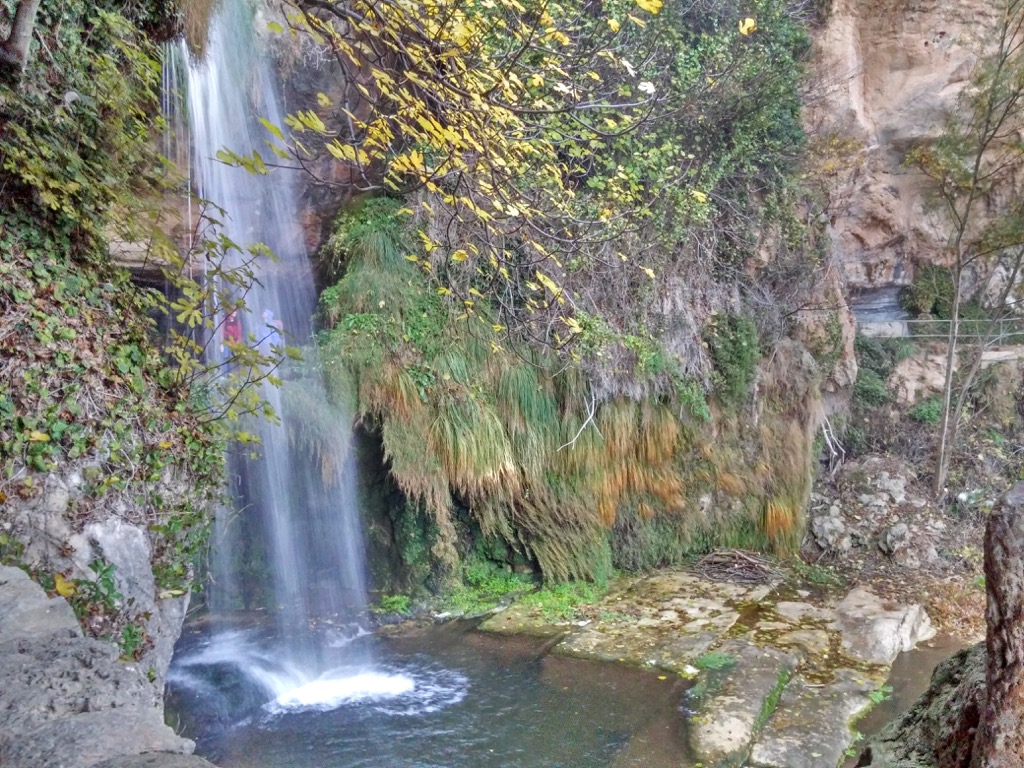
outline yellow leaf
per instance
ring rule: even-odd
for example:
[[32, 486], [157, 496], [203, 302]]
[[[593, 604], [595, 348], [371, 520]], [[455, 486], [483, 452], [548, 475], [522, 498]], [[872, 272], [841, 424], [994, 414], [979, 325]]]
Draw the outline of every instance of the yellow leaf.
[[562, 317], [562, 321], [569, 329], [572, 334], [577, 334], [582, 333], [582, 328], [579, 324], [577, 320], [573, 318], [568, 318]]
[[612, 32], [617, 32], [620, 30], [621, 26], [620, 22], [613, 18], [608, 18], [607, 23]]
[[504, 330], [505, 326], [498, 324], [494, 324], [491, 329], [495, 332], [500, 332]]
[[64, 597], [70, 597], [74, 595], [76, 591], [76, 585], [72, 582], [64, 578], [62, 574], [58, 573], [55, 576], [55, 588], [58, 594]]
[[466, 261], [468, 257], [468, 253], [464, 250], [459, 249], [451, 255], [452, 261], [458, 262], [462, 262]]
[[535, 275], [540, 283], [554, 295], [557, 296], [561, 294], [561, 288], [549, 276], [538, 270], [535, 271]]
[[756, 20], [748, 17], [739, 21], [739, 31], [742, 35], [747, 36], [757, 30]]
[[663, 0], [637, 0], [637, 6], [643, 10], [656, 15], [661, 9], [663, 5]]
[[162, 441], [158, 444], [160, 448], [165, 450], [171, 448], [172, 444], [170, 441]]
[[449, 295], [451, 292], [448, 288], [441, 286], [437, 288], [437, 292], [438, 294], [443, 296], [445, 295]]
[[655, 278], [655, 274], [653, 270], [651, 268], [647, 267], [641, 267], [642, 272], [643, 270], [653, 281]]
[[158, 599], [166, 599], [179, 597], [185, 594], [185, 591], [180, 589], [171, 589], [162, 591], [158, 595]]
[[428, 254], [434, 250], [438, 247], [436, 243], [427, 235], [423, 232], [419, 230], [418, 234], [423, 244], [425, 250]]
[[691, 190], [691, 196], [696, 200], [701, 203], [707, 203], [708, 197], [706, 193], [696, 190]]
[[414, 255], [407, 255], [406, 254], [405, 259], [411, 262], [415, 263], [419, 261], [418, 257]]
[[30, 442], [49, 442], [51, 438], [48, 434], [38, 431], [33, 430], [29, 434], [28, 438]]
[[283, 140], [284, 138], [283, 134], [279, 127], [264, 118], [260, 117], [260, 121], [273, 135], [279, 139]]

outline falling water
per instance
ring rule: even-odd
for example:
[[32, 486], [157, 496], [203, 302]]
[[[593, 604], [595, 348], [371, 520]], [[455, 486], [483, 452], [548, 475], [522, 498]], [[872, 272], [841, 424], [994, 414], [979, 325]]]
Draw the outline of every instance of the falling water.
[[[303, 375], [286, 373], [280, 389], [267, 385], [262, 393], [281, 417], [281, 424], [259, 423], [260, 459], [237, 456], [231, 461], [239, 513], [220, 515], [216, 528], [211, 603], [217, 614], [249, 606], [255, 569], [266, 572], [267, 596], [277, 624], [273, 637], [226, 631], [214, 638], [205, 658], [231, 659], [269, 695], [286, 702], [315, 700], [326, 680], [338, 680], [343, 666], [348, 679], [365, 672], [369, 659], [355, 651], [366, 643], [349, 643], [342, 629], [365, 613], [365, 580], [348, 422], [336, 415], [333, 427], [322, 422], [330, 412], [310, 337], [316, 292], [299, 220], [296, 172], [285, 169], [258, 176], [217, 161], [215, 153], [224, 148], [246, 157], [257, 150], [266, 158], [269, 135], [260, 118], [281, 127], [284, 118], [271, 65], [252, 31], [252, 13], [241, 0], [223, 0], [211, 24], [205, 57], [187, 68], [186, 88], [192, 146], [193, 183], [201, 197], [225, 210], [218, 229], [242, 247], [265, 243], [278, 260], [259, 259], [258, 282], [244, 294], [243, 338], [267, 351], [276, 339], [274, 321], [279, 319], [289, 343], [303, 345]], [[290, 441], [313, 417], [320, 438], [338, 440], [320, 454], [343, 459], [332, 463], [300, 453]], [[204, 662], [186, 658], [179, 660], [179, 671]]]

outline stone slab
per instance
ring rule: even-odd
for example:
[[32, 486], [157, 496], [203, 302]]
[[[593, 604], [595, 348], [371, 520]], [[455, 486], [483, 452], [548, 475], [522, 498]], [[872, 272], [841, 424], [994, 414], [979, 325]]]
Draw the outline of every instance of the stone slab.
[[692, 702], [689, 728], [691, 748], [696, 758], [709, 768], [734, 765], [748, 753], [768, 699], [787, 683], [799, 661], [799, 655], [769, 648], [762, 648], [737, 638], [726, 642], [714, 650], [732, 657], [734, 663], [720, 670], [706, 670], [701, 673], [700, 681], [707, 692]]
[[838, 670], [834, 682], [822, 686], [810, 684], [799, 675], [786, 687], [774, 715], [769, 720], [754, 744], [748, 763], [752, 768], [835, 768], [845, 756], [845, 751], [853, 742], [855, 738], [851, 723], [861, 714], [872, 706], [868, 693], [876, 689], [877, 684], [856, 672], [848, 669]]

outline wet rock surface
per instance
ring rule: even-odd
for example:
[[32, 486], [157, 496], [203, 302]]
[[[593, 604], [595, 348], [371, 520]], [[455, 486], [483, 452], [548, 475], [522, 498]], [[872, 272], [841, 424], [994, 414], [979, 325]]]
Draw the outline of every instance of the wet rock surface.
[[[70, 606], [61, 598], [51, 598], [20, 569], [0, 567], [0, 678], [5, 682], [0, 691], [0, 764], [7, 768], [88, 768], [101, 764], [107, 768], [201, 768], [211, 764], [188, 756], [195, 744], [179, 737], [163, 722], [161, 691], [141, 664], [120, 662], [116, 645], [83, 636]], [[145, 756], [146, 762], [130, 762], [141, 753], [154, 753]]]
[[694, 680], [683, 704], [694, 759], [706, 767], [744, 765], [756, 768], [818, 768], [837, 765], [856, 739], [853, 721], [870, 707], [895, 655], [934, 633], [921, 606], [894, 604], [861, 587], [838, 594], [795, 589], [782, 583], [744, 584], [709, 579], [690, 572], [663, 572], [650, 576], [619, 581], [599, 603], [587, 607], [584, 619], [551, 624], [538, 609], [515, 604], [479, 625], [486, 632], [545, 634], [553, 638], [551, 652], [655, 668]]

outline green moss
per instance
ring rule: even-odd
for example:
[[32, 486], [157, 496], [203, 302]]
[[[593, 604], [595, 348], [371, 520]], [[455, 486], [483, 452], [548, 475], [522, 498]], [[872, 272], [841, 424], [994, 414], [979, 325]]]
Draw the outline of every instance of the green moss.
[[696, 658], [693, 663], [696, 668], [702, 670], [720, 670], [730, 668], [736, 664], [736, 659], [729, 653], [717, 651], [709, 651]]

